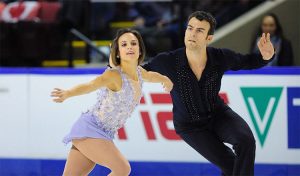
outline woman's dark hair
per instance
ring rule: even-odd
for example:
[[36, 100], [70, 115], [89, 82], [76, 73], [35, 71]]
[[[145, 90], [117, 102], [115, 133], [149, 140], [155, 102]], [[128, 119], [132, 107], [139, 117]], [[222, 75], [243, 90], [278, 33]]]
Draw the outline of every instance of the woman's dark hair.
[[121, 36], [126, 33], [131, 33], [136, 36], [136, 37], [138, 40], [140, 52], [140, 55], [138, 59], [138, 65], [142, 63], [145, 57], [146, 52], [144, 43], [142, 38], [139, 32], [135, 30], [128, 28], [123, 28], [125, 29], [120, 29], [118, 30], [116, 35], [114, 39], [113, 40], [111, 48], [111, 55], [113, 64], [116, 66], [120, 65], [121, 61], [120, 57], [119, 56], [119, 50], [118, 41]]

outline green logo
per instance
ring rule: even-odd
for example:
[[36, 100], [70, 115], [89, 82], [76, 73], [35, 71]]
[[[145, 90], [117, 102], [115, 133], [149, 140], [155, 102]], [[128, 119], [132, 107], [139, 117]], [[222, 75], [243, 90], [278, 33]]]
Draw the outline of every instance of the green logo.
[[241, 87], [241, 89], [244, 99], [246, 103], [249, 114], [254, 125], [255, 130], [260, 142], [261, 146], [263, 146], [267, 135], [275, 113], [281, 94], [283, 88], [281, 87]]

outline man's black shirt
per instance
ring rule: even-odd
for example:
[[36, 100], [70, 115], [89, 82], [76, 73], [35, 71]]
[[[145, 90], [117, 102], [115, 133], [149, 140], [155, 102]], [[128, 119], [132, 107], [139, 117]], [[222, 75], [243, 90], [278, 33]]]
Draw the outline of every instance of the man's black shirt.
[[224, 111], [229, 108], [224, 102], [218, 94], [220, 90], [222, 77], [226, 71], [230, 70], [253, 69], [262, 67], [270, 61], [263, 60], [261, 54], [253, 54], [243, 55], [227, 49], [219, 49], [211, 47], [207, 47], [207, 62], [199, 81], [189, 66], [185, 50], [185, 48], [181, 48], [174, 51], [162, 53], [153, 58], [151, 61], [142, 67], [149, 71], [155, 71], [169, 77], [174, 84], [173, 90], [171, 91], [171, 95], [173, 103], [173, 117], [175, 128], [177, 132], [183, 131], [187, 127], [201, 124], [209, 119], [216, 114]]

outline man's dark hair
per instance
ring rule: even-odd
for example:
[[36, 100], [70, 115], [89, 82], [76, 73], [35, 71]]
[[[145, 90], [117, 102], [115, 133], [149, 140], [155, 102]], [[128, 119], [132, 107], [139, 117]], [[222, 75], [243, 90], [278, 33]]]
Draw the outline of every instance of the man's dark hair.
[[200, 21], [206, 20], [204, 21], [206, 21], [210, 24], [210, 28], [208, 32], [208, 35], [213, 35], [216, 27], [216, 21], [215, 19], [210, 13], [202, 11], [195, 11], [197, 12], [193, 12], [188, 18], [188, 22], [194, 17]]

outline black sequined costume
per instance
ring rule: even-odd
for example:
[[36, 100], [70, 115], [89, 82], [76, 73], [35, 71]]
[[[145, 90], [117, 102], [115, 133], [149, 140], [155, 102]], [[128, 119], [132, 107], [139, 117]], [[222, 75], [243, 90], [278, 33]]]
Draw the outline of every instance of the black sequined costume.
[[[205, 68], [202, 73], [200, 80], [197, 79], [189, 65], [185, 51], [185, 48], [181, 48], [174, 51], [162, 53], [153, 58], [150, 62], [143, 66], [148, 71], [155, 71], [167, 76], [171, 79], [174, 85], [171, 95], [173, 103], [173, 119], [176, 132], [180, 135], [182, 139], [207, 159], [219, 167], [222, 171], [224, 175], [253, 175], [254, 171], [255, 147], [255, 140], [249, 127], [243, 119], [226, 105], [219, 95], [221, 84], [221, 80], [224, 74], [228, 70], [253, 69], [265, 66], [269, 61], [263, 60], [261, 55], [257, 54], [253, 54], [243, 55], [227, 49], [220, 49], [207, 47], [207, 62]], [[222, 142], [233, 144], [234, 153]]]

